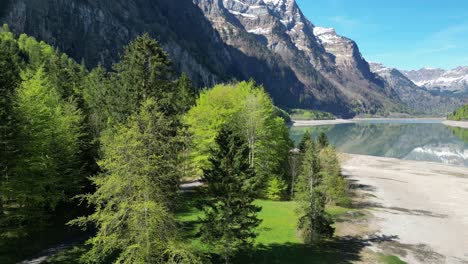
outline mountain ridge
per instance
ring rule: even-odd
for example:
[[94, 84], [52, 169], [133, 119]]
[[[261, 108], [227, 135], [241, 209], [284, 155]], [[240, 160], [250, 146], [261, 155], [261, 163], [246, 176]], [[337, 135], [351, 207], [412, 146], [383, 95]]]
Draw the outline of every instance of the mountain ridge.
[[389, 68], [381, 63], [370, 63], [372, 71], [379, 76], [385, 81], [387, 86], [395, 90], [401, 101], [408, 105], [420, 113], [430, 114], [437, 116], [445, 116], [458, 107], [468, 102], [468, 100], [461, 100], [456, 98], [439, 95], [435, 95], [425, 87], [418, 86], [401, 71], [395, 68]]
[[175, 70], [187, 73], [198, 87], [210, 87], [217, 83], [253, 79], [264, 86], [277, 105], [287, 108], [302, 108], [326, 111], [345, 118], [361, 114], [384, 115], [400, 112], [413, 112], [399, 96], [398, 91], [370, 69], [370, 65], [363, 57], [356, 42], [348, 38], [338, 35], [335, 30], [318, 27], [305, 17], [295, 0], [180, 0], [176, 2], [171, 0], [115, 0], [111, 2], [104, 0], [53, 0], [18, 0], [8, 2], [0, 17], [0, 22], [6, 22], [18, 34], [23, 32], [52, 44], [78, 61], [83, 59], [89, 68], [101, 64], [109, 68], [116, 60], [124, 45], [137, 36], [145, 32], [158, 39], [173, 61]]

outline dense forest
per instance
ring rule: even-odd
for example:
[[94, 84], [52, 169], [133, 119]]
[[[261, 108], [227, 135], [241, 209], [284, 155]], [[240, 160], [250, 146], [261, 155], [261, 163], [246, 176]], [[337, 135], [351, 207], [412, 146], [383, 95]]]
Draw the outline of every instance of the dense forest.
[[464, 105], [464, 106], [456, 110], [450, 115], [448, 117], [449, 120], [460, 121], [464, 121], [468, 120], [468, 105]]
[[[26, 35], [14, 36], [6, 25], [0, 31], [0, 245], [0, 263], [14, 263], [63, 241], [80, 238], [84, 242], [79, 253], [71, 263], [230, 263], [254, 250], [261, 220], [258, 215], [262, 208], [257, 201], [280, 201], [293, 200], [297, 207], [297, 231], [304, 244], [314, 244], [333, 236], [333, 220], [326, 210], [327, 205], [349, 204], [346, 182], [341, 174], [337, 154], [323, 133], [315, 140], [307, 132], [297, 149], [290, 139], [285, 112], [276, 107], [264, 88], [251, 81], [225, 84], [208, 89], [197, 90], [186, 75], [177, 76], [166, 53], [147, 33], [129, 43], [118, 62], [108, 69], [99, 66], [90, 70], [49, 45]], [[191, 242], [179, 216], [186, 206], [199, 211], [194, 238], [209, 246], [201, 249]], [[199, 181], [202, 186], [194, 192], [185, 191], [180, 184], [188, 181]]]

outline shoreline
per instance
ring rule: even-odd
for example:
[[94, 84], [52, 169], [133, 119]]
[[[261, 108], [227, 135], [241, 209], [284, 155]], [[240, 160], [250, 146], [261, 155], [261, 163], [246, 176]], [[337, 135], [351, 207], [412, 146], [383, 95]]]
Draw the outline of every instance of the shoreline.
[[369, 224], [377, 226], [376, 235], [390, 239], [372, 243], [370, 248], [375, 251], [398, 256], [409, 263], [468, 263], [468, 213], [466, 209], [466, 202], [468, 198], [468, 168], [453, 166], [430, 162], [400, 160], [398, 159], [349, 154], [343, 154], [342, 173], [347, 177], [351, 184], [351, 188], [359, 190], [366, 197], [357, 203], [371, 213]]
[[445, 124], [444, 125], [452, 127], [456, 127], [468, 129], [468, 121], [457, 121], [447, 120], [441, 123]]
[[[317, 126], [328, 125], [349, 124], [369, 121], [382, 122], [388, 121], [393, 122], [397, 121], [408, 122], [414, 121], [415, 122], [441, 123], [445, 124], [446, 119], [442, 118], [355, 118], [351, 119], [346, 119], [324, 120], [292, 120], [292, 127]], [[468, 122], [465, 122], [467, 126], [468, 129]]]

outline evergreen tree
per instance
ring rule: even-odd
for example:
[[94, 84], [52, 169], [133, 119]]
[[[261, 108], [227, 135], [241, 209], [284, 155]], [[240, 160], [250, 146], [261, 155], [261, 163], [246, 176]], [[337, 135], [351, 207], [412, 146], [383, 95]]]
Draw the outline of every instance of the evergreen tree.
[[224, 263], [230, 263], [231, 258], [240, 250], [251, 247], [256, 236], [254, 228], [258, 226], [260, 222], [256, 215], [260, 210], [260, 208], [252, 204], [257, 194], [259, 183], [252, 168], [249, 163], [249, 149], [245, 140], [235, 133], [232, 128], [224, 126], [219, 133], [216, 139], [216, 148], [212, 150], [212, 155], [210, 159], [211, 166], [205, 172], [203, 178], [207, 185], [206, 191], [208, 197], [204, 204], [203, 210], [205, 215], [202, 221], [201, 233], [204, 241], [214, 244], [220, 251], [224, 259]]
[[70, 102], [64, 102], [45, 74], [41, 67], [37, 72], [24, 75], [30, 78], [23, 81], [18, 91], [14, 109], [18, 122], [19, 131], [17, 138], [19, 153], [14, 170], [14, 177], [11, 177], [8, 183], [8, 191], [7, 195], [10, 202], [17, 205], [9, 214], [19, 229], [19, 233], [25, 234], [29, 230], [38, 231], [48, 219], [59, 203], [67, 202], [80, 191], [84, 179], [81, 175], [80, 154], [81, 123], [82, 119], [81, 112]]
[[100, 66], [98, 66], [89, 73], [84, 79], [83, 88], [81, 92], [81, 96], [84, 101], [85, 114], [86, 113], [91, 134], [95, 140], [99, 138], [101, 134], [108, 126], [108, 122], [112, 119], [113, 115], [111, 111], [113, 103], [111, 99], [113, 95], [109, 93], [111, 86], [107, 78], [107, 74], [104, 68]]
[[3, 199], [4, 201], [3, 189], [11, 176], [11, 171], [14, 165], [17, 148], [15, 145], [15, 137], [18, 132], [18, 128], [13, 109], [13, 104], [15, 91], [20, 82], [20, 70], [19, 66], [20, 58], [20, 53], [19, 48], [13, 38], [8, 26], [4, 25], [0, 32], [0, 226], [2, 225], [3, 207]]
[[305, 243], [310, 244], [319, 242], [325, 238], [330, 238], [334, 232], [330, 218], [325, 211], [326, 198], [321, 185], [322, 183], [322, 178], [320, 172], [320, 166], [316, 151], [316, 145], [311, 141], [305, 141], [303, 158], [302, 163], [302, 170], [299, 176], [296, 192], [296, 198], [300, 204], [299, 212], [300, 216], [298, 227], [299, 230]]
[[327, 147], [323, 149], [319, 152], [320, 168], [321, 166], [320, 172], [323, 179], [323, 186], [326, 197], [327, 203], [330, 203], [342, 205], [348, 205], [350, 201], [347, 192], [347, 186], [345, 178], [341, 175], [341, 168], [336, 151], [331, 147]]
[[299, 149], [301, 153], [304, 153], [306, 149], [307, 143], [308, 142], [312, 142], [312, 136], [309, 130], [308, 130], [303, 134], [303, 138], [302, 136], [301, 140], [298, 145], [298, 149]]
[[318, 145], [319, 149], [321, 149], [325, 148], [329, 146], [329, 142], [327, 137], [325, 133], [323, 132], [321, 132], [318, 137], [317, 140]]
[[189, 111], [191, 107], [195, 105], [197, 97], [197, 92], [191, 81], [187, 75], [186, 73], [182, 73], [182, 74], [177, 81], [176, 86], [177, 84], [177, 91], [175, 94], [174, 102], [177, 104], [177, 111], [180, 113], [185, 113]]
[[284, 198], [287, 187], [286, 183], [280, 179], [276, 178], [278, 177], [274, 177], [268, 181], [268, 184], [266, 192], [266, 198], [275, 201], [279, 201], [283, 199]]
[[91, 216], [77, 219], [72, 224], [83, 225], [90, 223], [95, 224], [98, 230], [96, 236], [88, 241], [92, 249], [84, 256], [84, 260], [91, 263], [100, 263], [107, 259], [119, 263], [165, 263], [168, 257], [173, 259], [174, 248], [170, 247], [176, 239], [176, 226], [172, 211], [179, 184], [178, 178], [177, 155], [175, 149], [178, 139], [174, 137], [171, 128], [171, 120], [159, 111], [155, 101], [150, 98], [144, 102], [140, 112], [132, 115], [126, 124], [118, 126], [115, 131], [111, 130], [103, 135], [102, 143], [103, 158], [99, 163], [104, 173], [92, 178], [92, 182], [96, 185], [97, 191], [93, 194], [85, 196], [86, 200], [97, 209]]
[[173, 115], [177, 114], [175, 102], [171, 99], [175, 98], [174, 93], [178, 90], [173, 81], [173, 73], [171, 69], [171, 63], [166, 52], [160, 46], [158, 42], [153, 39], [147, 34], [143, 34], [131, 42], [127, 47], [122, 57], [120, 62], [114, 65], [115, 74], [112, 77], [112, 82], [113, 88], [110, 106], [112, 107], [111, 112], [115, 115], [116, 121], [121, 122], [134, 112], [138, 110], [142, 102], [149, 98], [155, 98], [158, 107], [158, 110], [167, 115]]

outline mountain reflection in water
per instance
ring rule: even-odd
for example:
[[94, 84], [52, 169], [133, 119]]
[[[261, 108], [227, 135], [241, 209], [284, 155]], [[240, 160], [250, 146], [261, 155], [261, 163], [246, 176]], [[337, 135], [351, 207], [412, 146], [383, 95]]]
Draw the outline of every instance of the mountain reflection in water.
[[291, 127], [291, 137], [296, 143], [299, 142], [303, 134], [308, 130], [313, 136], [317, 136], [322, 131], [326, 133], [329, 138], [331, 143], [340, 151], [348, 153], [374, 156], [398, 158], [407, 160], [428, 161], [468, 167], [468, 130], [459, 128], [451, 128], [439, 123], [410, 123], [406, 121], [401, 123], [397, 122], [364, 122], [353, 124], [344, 124], [329, 126], [303, 127]]

